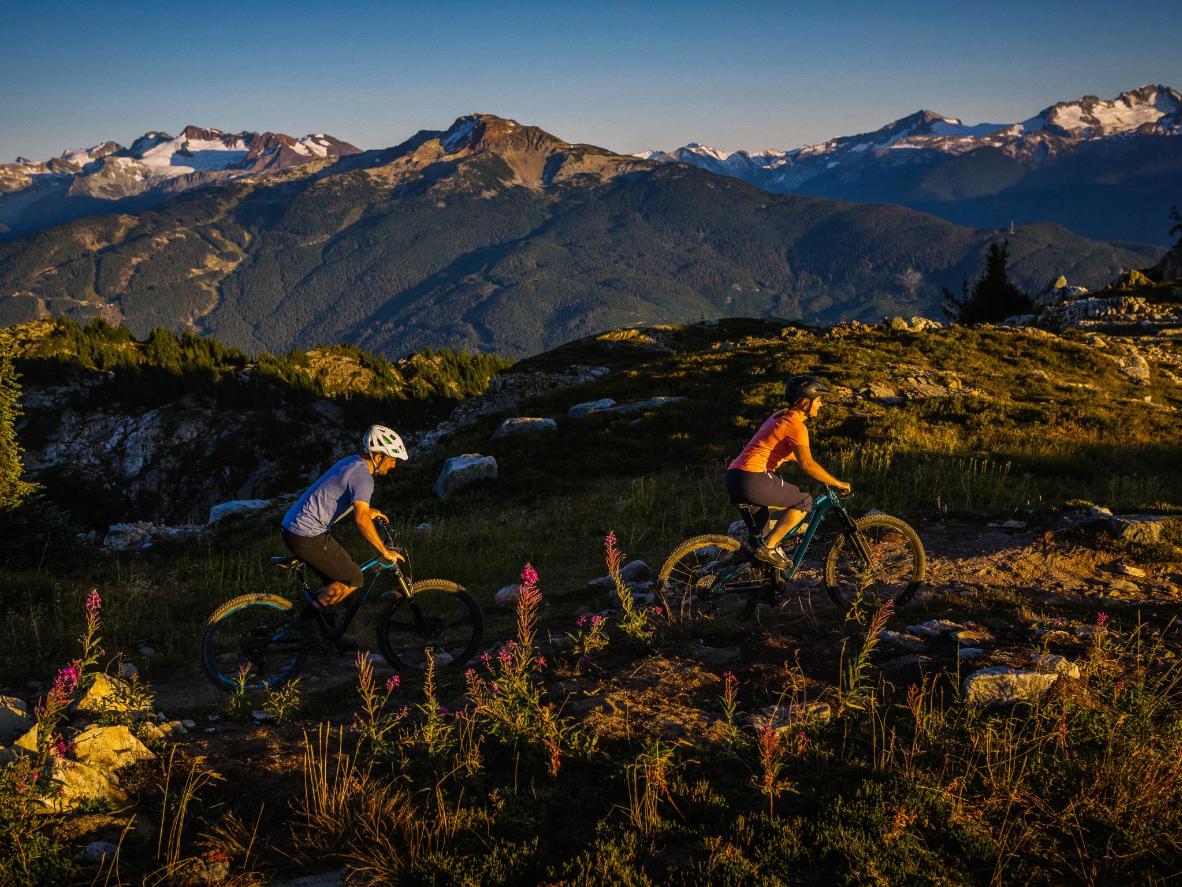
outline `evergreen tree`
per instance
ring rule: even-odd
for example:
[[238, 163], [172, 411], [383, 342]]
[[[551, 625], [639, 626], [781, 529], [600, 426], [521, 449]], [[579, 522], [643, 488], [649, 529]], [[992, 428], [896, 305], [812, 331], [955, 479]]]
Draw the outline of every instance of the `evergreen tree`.
[[1179, 235], [1179, 239], [1174, 247], [1182, 247], [1182, 214], [1177, 205], [1170, 208], [1169, 219], [1175, 223], [1170, 230], [1170, 236]]
[[958, 298], [944, 287], [945, 311], [957, 322], [963, 324], [998, 322], [1008, 317], [1031, 312], [1034, 306], [1033, 300], [1018, 289], [1008, 278], [1008, 239], [999, 247], [995, 241], [990, 245], [983, 273], [969, 293], [967, 280], [962, 288], [962, 297]]
[[7, 351], [0, 351], [0, 511], [11, 509], [18, 505], [33, 488], [21, 479], [22, 472], [21, 449], [15, 430], [15, 423], [20, 414], [19, 402], [20, 392], [19, 377]]

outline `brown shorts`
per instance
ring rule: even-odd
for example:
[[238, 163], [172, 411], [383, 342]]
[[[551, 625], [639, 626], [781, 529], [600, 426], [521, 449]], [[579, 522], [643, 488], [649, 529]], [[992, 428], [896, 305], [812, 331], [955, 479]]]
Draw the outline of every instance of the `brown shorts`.
[[325, 582], [341, 582], [351, 587], [360, 587], [364, 582], [364, 575], [347, 551], [330, 533], [312, 537], [299, 536], [283, 529], [282, 537], [289, 550]]

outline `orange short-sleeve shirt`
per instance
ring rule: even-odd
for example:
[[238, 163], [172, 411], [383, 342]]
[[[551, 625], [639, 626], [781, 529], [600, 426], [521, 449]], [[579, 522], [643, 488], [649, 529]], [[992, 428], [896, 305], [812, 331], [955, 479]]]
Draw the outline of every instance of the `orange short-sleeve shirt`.
[[810, 443], [808, 431], [802, 414], [798, 411], [782, 411], [774, 414], [764, 422], [743, 450], [730, 464], [729, 468], [755, 472], [773, 471], [785, 462], [795, 459], [793, 448]]

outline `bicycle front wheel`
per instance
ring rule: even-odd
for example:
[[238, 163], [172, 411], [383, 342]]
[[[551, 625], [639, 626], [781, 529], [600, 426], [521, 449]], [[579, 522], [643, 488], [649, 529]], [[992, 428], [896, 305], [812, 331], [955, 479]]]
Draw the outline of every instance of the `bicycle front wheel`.
[[876, 514], [854, 519], [855, 531], [839, 535], [826, 560], [824, 576], [828, 592], [838, 607], [864, 606], [872, 607], [889, 600], [902, 607], [915, 595], [926, 575], [926, 556], [921, 540], [913, 528], [898, 518], [883, 514]]
[[671, 553], [658, 574], [658, 591], [671, 611], [682, 619], [703, 616], [745, 616], [753, 612], [758, 604], [760, 592], [766, 588], [768, 580], [763, 566], [734, 557], [741, 547], [739, 540], [727, 535], [702, 535], [684, 541]]
[[395, 596], [378, 622], [378, 646], [388, 664], [397, 670], [423, 670], [426, 666], [429, 655], [433, 657], [437, 667], [465, 667], [475, 652], [483, 634], [484, 618], [479, 605], [472, 595], [456, 583], [440, 579], [415, 581], [410, 598]]
[[209, 617], [201, 642], [201, 661], [206, 674], [216, 684], [224, 689], [232, 689], [243, 684], [248, 689], [277, 688], [290, 679], [302, 665], [307, 648], [291, 602], [279, 596], [263, 594], [248, 594], [233, 599], [222, 605]]

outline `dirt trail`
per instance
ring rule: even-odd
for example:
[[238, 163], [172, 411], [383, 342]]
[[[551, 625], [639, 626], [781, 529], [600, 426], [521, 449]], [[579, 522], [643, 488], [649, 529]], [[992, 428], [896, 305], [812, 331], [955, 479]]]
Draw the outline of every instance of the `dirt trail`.
[[[1037, 527], [1005, 528], [964, 521], [946, 521], [919, 527], [929, 561], [927, 584], [914, 601], [891, 620], [891, 628], [901, 631], [914, 622], [947, 615], [962, 622], [989, 622], [998, 638], [1000, 661], [1014, 658], [1003, 639], [1029, 638], [1040, 622], [1084, 624], [1094, 621], [1095, 613], [1134, 610], [1153, 623], [1182, 613], [1182, 564], [1138, 564], [1103, 545], [1103, 537], [1082, 530], [1053, 531]], [[680, 651], [677, 658], [687, 676], [705, 669], [714, 672], [745, 667], [765, 670], [794, 657], [816, 663], [828, 663], [843, 636], [835, 610], [822, 589], [817, 569], [805, 569], [798, 582], [803, 595], [789, 597], [774, 619], [717, 626], [706, 643], [699, 642]], [[221, 705], [225, 694], [201, 675], [189, 674], [155, 680], [157, 706], [171, 717], [192, 717], [203, 721], [199, 729], [218, 724], [204, 719]], [[352, 655], [312, 655], [302, 675], [307, 695], [329, 705], [334, 699], [347, 706], [353, 693], [341, 691], [355, 683], [356, 669]], [[602, 591], [591, 601], [582, 587], [576, 592], [555, 595], [551, 613], [544, 615], [541, 630], [560, 643], [575, 621], [568, 612], [581, 604], [606, 605]], [[633, 677], [614, 675], [614, 689], [599, 697], [598, 704], [575, 706], [580, 712], [612, 704], [612, 693], [631, 686], [640, 694], [654, 683], [649, 673], [665, 669], [664, 665], [642, 667]], [[392, 673], [375, 653], [378, 676]], [[888, 647], [883, 654], [885, 667], [892, 665], [892, 651]], [[501, 639], [494, 634], [484, 640], [491, 644]], [[587, 681], [579, 681], [578, 690], [587, 690]]]

